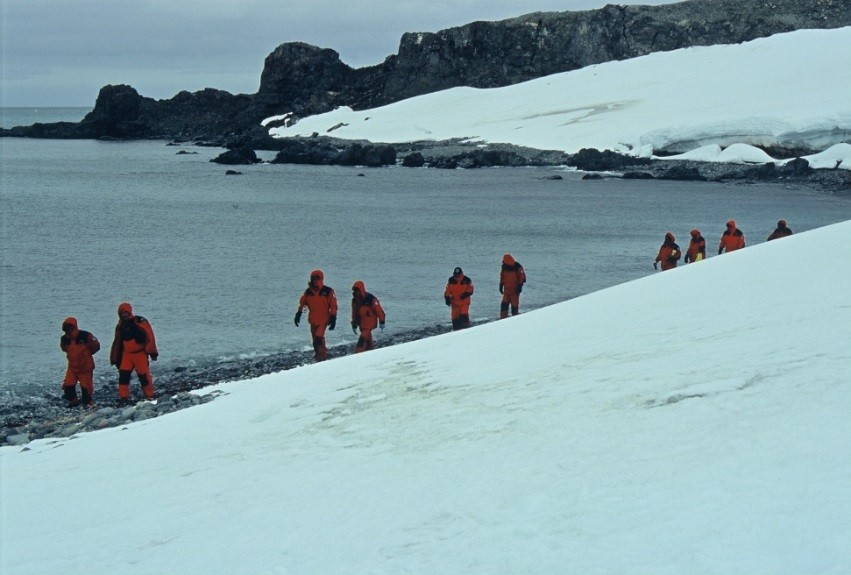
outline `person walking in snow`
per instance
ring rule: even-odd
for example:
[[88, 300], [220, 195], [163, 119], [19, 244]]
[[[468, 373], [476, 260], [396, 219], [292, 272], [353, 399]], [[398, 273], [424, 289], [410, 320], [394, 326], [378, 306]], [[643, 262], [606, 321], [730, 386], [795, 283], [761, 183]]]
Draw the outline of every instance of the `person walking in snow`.
[[119, 372], [118, 385], [118, 395], [120, 401], [125, 402], [131, 399], [129, 387], [132, 373], [135, 369], [145, 399], [153, 399], [155, 395], [155, 388], [150, 370], [149, 360], [158, 361], [158, 351], [152, 326], [148, 320], [141, 316], [134, 315], [131, 303], [123, 302], [118, 307], [118, 320], [110, 353], [110, 361], [113, 366], [117, 367]]
[[444, 294], [445, 304], [451, 308], [451, 313], [452, 327], [453, 331], [459, 330], [470, 327], [469, 309], [471, 301], [471, 297], [474, 291], [474, 287], [471, 279], [465, 275], [460, 267], [456, 267], [453, 272], [447, 283]]
[[377, 325], [383, 332], [386, 318], [385, 313], [377, 297], [367, 292], [363, 281], [357, 280], [352, 287], [352, 301], [351, 324], [352, 330], [356, 335], [360, 329], [360, 335], [356, 344], [355, 353], [375, 349], [375, 343], [372, 336], [372, 332]]
[[664, 271], [677, 267], [677, 262], [681, 256], [680, 248], [675, 242], [675, 238], [672, 232], [666, 232], [663, 243], [660, 248], [654, 261], [654, 269], [658, 269], [658, 264], [661, 263], [661, 269]]
[[335, 330], [338, 307], [335, 291], [330, 287], [324, 284], [324, 272], [319, 269], [311, 271], [308, 286], [299, 299], [297, 310], [294, 319], [295, 326], [299, 327], [303, 310], [306, 306], [308, 310], [308, 322], [310, 329], [316, 362], [327, 360], [328, 352], [325, 339], [325, 329]]
[[784, 219], [780, 219], [777, 223], [777, 228], [768, 236], [767, 241], [769, 241], [788, 236], [793, 235], [793, 233], [791, 229], [787, 227], [787, 223]]
[[519, 315], [519, 297], [524, 285], [526, 281], [526, 276], [524, 268], [519, 262], [515, 261], [511, 254], [507, 253], [503, 257], [500, 273], [499, 284], [499, 292], [502, 296], [500, 307], [500, 319], [508, 317], [509, 305], [511, 308], [511, 315]]
[[690, 233], [690, 242], [684, 257], [684, 263], [695, 262], [700, 261], [706, 258], [705, 240], [698, 229], [693, 229]]
[[731, 219], [726, 223], [726, 228], [721, 237], [718, 250], [718, 255], [721, 255], [725, 251], [728, 253], [745, 247], [745, 237], [743, 232], [739, 229], [738, 229], [735, 221]]
[[[64, 334], [60, 339], [60, 348], [67, 356], [67, 370], [62, 384], [63, 394], [67, 402], [68, 407], [75, 407], [81, 402], [85, 406], [91, 405], [93, 401], [93, 373], [95, 366], [93, 355], [100, 350], [100, 342], [92, 333], [79, 329], [77, 319], [73, 317], [68, 317], [63, 322], [61, 327]], [[81, 390], [81, 401], [77, 396], [76, 386], [79, 382]]]

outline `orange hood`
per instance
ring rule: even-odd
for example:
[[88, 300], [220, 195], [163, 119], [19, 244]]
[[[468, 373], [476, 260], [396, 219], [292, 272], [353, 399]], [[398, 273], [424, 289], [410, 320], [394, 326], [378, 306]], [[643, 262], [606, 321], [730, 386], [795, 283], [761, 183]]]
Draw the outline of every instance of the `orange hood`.
[[131, 304], [126, 302], [124, 302], [118, 305], [118, 315], [120, 316], [122, 312], [128, 312], [132, 318], [133, 312]]

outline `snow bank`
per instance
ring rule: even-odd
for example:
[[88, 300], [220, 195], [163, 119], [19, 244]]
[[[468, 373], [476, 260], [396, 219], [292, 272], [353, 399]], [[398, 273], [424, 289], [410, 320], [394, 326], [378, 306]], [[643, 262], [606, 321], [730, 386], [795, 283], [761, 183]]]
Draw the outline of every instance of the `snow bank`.
[[[753, 146], [824, 149], [851, 139], [851, 76], [845, 69], [851, 60], [851, 27], [831, 30], [802, 30], [740, 44], [689, 48], [592, 66], [497, 89], [456, 88], [405, 100], [381, 108], [359, 111], [344, 107], [325, 114], [305, 118], [292, 125], [269, 130], [276, 137], [307, 136], [315, 132], [343, 138], [390, 142], [460, 138], [475, 141], [509, 143], [541, 149], [558, 149], [572, 154], [585, 146], [647, 156], [648, 150], [688, 152], [708, 146], [728, 147], [744, 144], [751, 148], [737, 148], [715, 161], [770, 161], [767, 156], [754, 160]], [[840, 147], [842, 168], [851, 166], [851, 153]]]
[[227, 394], [205, 405], [156, 419], [63, 440], [38, 440], [22, 448], [0, 447], [3, 475], [2, 572], [14, 575], [52, 573], [488, 573], [848, 573], [851, 569], [851, 492], [846, 487], [851, 471], [851, 380], [851, 267], [851, 222], [845, 222], [684, 266], [513, 318], [467, 330], [218, 387]]

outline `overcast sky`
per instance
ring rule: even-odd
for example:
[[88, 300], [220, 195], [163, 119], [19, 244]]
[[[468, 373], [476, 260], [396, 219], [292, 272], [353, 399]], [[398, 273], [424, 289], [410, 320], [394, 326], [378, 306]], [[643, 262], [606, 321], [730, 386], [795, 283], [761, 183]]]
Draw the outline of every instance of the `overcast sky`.
[[[343, 61], [353, 67], [375, 65], [396, 52], [403, 32], [432, 32], [478, 20], [498, 20], [538, 11], [582, 10], [604, 6], [607, 0], [313, 0], [309, 1], [273, 0], [135, 0], [131, 2], [113, 2], [102, 0], [2, 0], [2, 106], [92, 106], [100, 88], [108, 84], [130, 84], [145, 96], [159, 99], [172, 97], [181, 90], [197, 91], [209, 86], [235, 93], [254, 93], [258, 89], [264, 58], [282, 42], [301, 41], [338, 51]], [[672, 0], [643, 0], [640, 4], [665, 4]]]

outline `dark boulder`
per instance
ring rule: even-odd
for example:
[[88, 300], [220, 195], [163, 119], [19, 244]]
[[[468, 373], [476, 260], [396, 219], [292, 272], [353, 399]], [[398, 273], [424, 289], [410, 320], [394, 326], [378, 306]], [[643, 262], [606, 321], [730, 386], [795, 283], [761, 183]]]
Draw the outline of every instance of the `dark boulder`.
[[422, 167], [426, 164], [423, 155], [419, 152], [415, 152], [405, 156], [402, 161], [402, 167]]
[[642, 171], [629, 171], [622, 174], [622, 179], [634, 180], [647, 179], [656, 179], [654, 175], [650, 173]]
[[802, 158], [796, 158], [786, 163], [780, 170], [784, 177], [789, 177], [793, 178], [811, 175], [814, 170], [810, 166], [809, 162]]
[[333, 145], [323, 140], [283, 139], [278, 153], [270, 163], [278, 164], [338, 165], [341, 151]]
[[245, 148], [241, 148], [239, 149], [231, 149], [210, 160], [212, 162], [228, 165], [250, 165], [261, 161], [253, 150]]
[[596, 172], [605, 171], [622, 171], [630, 167], [648, 165], [653, 161], [649, 159], [633, 157], [606, 150], [602, 151], [594, 149], [584, 148], [575, 154], [568, 156], [566, 163], [580, 170]]
[[378, 167], [395, 164], [396, 158], [396, 152], [393, 146], [352, 143], [340, 154], [338, 164], [348, 166], [355, 166]]

